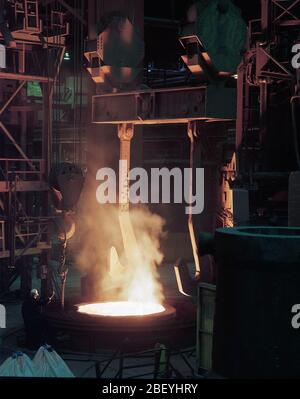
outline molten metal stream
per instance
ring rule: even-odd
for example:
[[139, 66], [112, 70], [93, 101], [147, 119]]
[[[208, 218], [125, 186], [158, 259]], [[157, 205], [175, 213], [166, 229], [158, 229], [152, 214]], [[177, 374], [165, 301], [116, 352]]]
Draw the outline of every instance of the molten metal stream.
[[90, 315], [107, 316], [115, 317], [144, 316], [161, 313], [165, 311], [165, 308], [161, 305], [156, 303], [152, 303], [128, 302], [105, 302], [101, 303], [93, 303], [79, 306], [78, 312], [88, 314]]

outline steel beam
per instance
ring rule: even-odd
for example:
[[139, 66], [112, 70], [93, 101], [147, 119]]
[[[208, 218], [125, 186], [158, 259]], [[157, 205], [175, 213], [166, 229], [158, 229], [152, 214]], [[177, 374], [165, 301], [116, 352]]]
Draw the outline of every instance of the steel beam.
[[53, 82], [53, 79], [51, 78], [39, 76], [29, 75], [18, 74], [12, 73], [0, 72], [0, 79], [16, 80], [23, 81], [35, 81], [43, 83], [46, 83]]
[[186, 123], [196, 120], [215, 120], [213, 121], [235, 120], [236, 116], [236, 89], [232, 89], [210, 86], [204, 86], [200, 87], [192, 87], [129, 92], [125, 93], [109, 94], [94, 96], [92, 100], [92, 122], [100, 124], [120, 124], [124, 123], [141, 124], [159, 124]]
[[196, 235], [193, 216], [192, 212], [193, 194], [193, 188], [194, 182], [193, 171], [195, 167], [194, 163], [195, 151], [195, 142], [198, 137], [197, 131], [198, 125], [197, 127], [197, 122], [190, 122], [188, 125], [188, 136], [190, 140], [190, 171], [191, 169], [190, 175], [189, 188], [190, 186], [189, 195], [189, 199], [190, 209], [188, 222], [188, 226], [190, 238], [192, 246], [194, 260], [195, 264], [196, 272], [195, 277], [200, 279], [201, 273], [201, 264], [199, 250]]
[[[17, 43], [18, 44], [37, 45], [41, 45], [43, 44], [40, 36], [35, 35], [22, 32], [18, 31], [15, 31], [11, 32], [14, 39]], [[50, 46], [55, 47], [60, 47], [65, 45], [65, 38], [69, 33], [69, 24], [67, 24], [66, 27], [66, 31], [63, 35], [59, 35], [47, 37], [43, 37], [43, 39], [44, 43]], [[4, 39], [3, 38], [3, 37], [0, 33], [0, 38]]]
[[[46, 243], [39, 243], [39, 245], [38, 246], [27, 249], [26, 254], [26, 256], [33, 255], [37, 255], [42, 253], [43, 251], [52, 249], [51, 248], [51, 245], [50, 245]], [[0, 251], [0, 259], [4, 259], [9, 258], [9, 251]], [[18, 257], [22, 254], [23, 249], [16, 249], [15, 255]]]
[[[49, 190], [49, 186], [46, 182], [38, 181], [18, 181], [17, 183], [16, 181], [16, 186], [15, 190], [18, 192], [24, 192], [47, 191]], [[7, 181], [0, 181], [0, 193], [5, 193], [9, 192], [9, 185]]]
[[15, 147], [25, 161], [27, 161], [28, 165], [33, 169], [31, 170], [35, 170], [35, 168], [32, 162], [27, 156], [23, 150], [10, 133], [3, 123], [0, 120], [0, 130], [1, 128], [7, 137]]
[[0, 110], [0, 114], [1, 116], [6, 109], [11, 103], [24, 86], [26, 82], [24, 81], [22, 81], [17, 89], [15, 90], [11, 96], [2, 107]]

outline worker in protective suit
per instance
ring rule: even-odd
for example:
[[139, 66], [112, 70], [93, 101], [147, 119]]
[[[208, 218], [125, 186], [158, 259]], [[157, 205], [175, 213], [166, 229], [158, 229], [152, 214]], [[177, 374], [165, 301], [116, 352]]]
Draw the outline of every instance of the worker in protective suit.
[[17, 46], [15, 41], [9, 29], [8, 24], [6, 17], [6, 1], [4, 0], [0, 0], [0, 31], [4, 39], [5, 43], [8, 48], [16, 48]]
[[22, 314], [24, 322], [26, 335], [26, 346], [31, 349], [37, 349], [42, 345], [46, 343], [51, 343], [52, 339], [50, 332], [50, 329], [46, 320], [43, 313], [44, 308], [49, 305], [54, 297], [54, 293], [49, 297], [45, 300], [41, 300], [39, 293], [37, 289], [33, 289], [23, 303], [22, 308]]
[[197, 34], [206, 51], [209, 55], [215, 68], [219, 71], [234, 73], [241, 61], [246, 48], [247, 30], [247, 26], [242, 17], [240, 9], [234, 5], [231, 0], [198, 0], [188, 9], [187, 16], [187, 21], [191, 24], [195, 24]]

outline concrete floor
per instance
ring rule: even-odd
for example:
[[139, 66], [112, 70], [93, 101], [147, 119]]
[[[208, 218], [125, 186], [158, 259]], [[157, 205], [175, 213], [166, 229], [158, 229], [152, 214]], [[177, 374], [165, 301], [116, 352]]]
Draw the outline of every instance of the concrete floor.
[[[35, 353], [18, 347], [18, 336], [23, 335], [23, 322], [21, 314], [21, 302], [16, 300], [10, 300], [5, 303], [7, 316], [7, 328], [0, 330], [1, 349], [0, 350], [0, 364], [14, 352], [18, 350], [21, 350], [32, 358]], [[77, 377], [96, 378], [95, 363], [100, 361], [102, 369], [112, 356], [112, 351], [104, 351], [98, 355], [91, 353], [86, 354], [80, 353], [70, 353], [58, 351], [59, 353], [69, 366], [73, 373]], [[161, 281], [164, 287], [165, 297], [171, 299], [182, 296], [178, 291], [175, 276], [172, 265], [162, 265], [159, 270]], [[148, 359], [139, 359], [135, 358], [129, 359], [125, 359], [125, 366], [136, 366], [136, 368], [124, 370], [123, 378], [133, 378], [139, 375], [153, 372], [153, 366], [143, 367], [144, 362], [154, 364], [154, 357], [152, 354]], [[68, 275], [66, 290], [66, 298], [69, 298], [80, 295], [80, 281], [81, 275], [79, 271], [74, 268], [70, 268]], [[171, 357], [171, 364], [185, 377], [192, 377], [193, 372], [179, 354]], [[115, 360], [108, 367], [104, 375], [107, 378], [114, 378], [118, 372], [120, 360]], [[190, 350], [184, 355], [195, 371], [195, 351]], [[35, 278], [33, 280], [33, 287], [39, 288], [41, 282]], [[11, 290], [18, 289], [20, 282], [17, 280]], [[190, 264], [191, 274], [194, 267]]]

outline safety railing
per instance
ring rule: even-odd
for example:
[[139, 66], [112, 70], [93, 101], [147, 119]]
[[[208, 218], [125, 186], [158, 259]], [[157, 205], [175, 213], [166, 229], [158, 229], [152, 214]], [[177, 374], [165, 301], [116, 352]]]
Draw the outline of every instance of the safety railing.
[[[23, 251], [36, 246], [40, 243], [47, 242], [48, 236], [47, 225], [48, 227], [49, 221], [47, 220], [41, 221], [37, 219], [37, 220], [28, 219], [27, 221], [23, 221], [16, 223], [15, 230], [15, 237], [16, 249]], [[0, 221], [0, 251], [4, 252], [9, 250], [6, 240], [6, 235], [8, 227], [5, 221]]]
[[75, 359], [70, 352], [69, 355], [73, 357], [64, 360], [92, 363], [82, 373], [79, 377], [83, 378], [94, 369], [96, 378], [101, 379], [113, 378], [114, 379], [125, 379], [129, 378], [134, 379], [172, 379], [177, 378], [182, 379], [186, 378], [191, 379], [196, 377], [195, 362], [195, 348], [193, 347], [183, 350], [179, 350], [175, 348], [166, 347], [160, 344], [156, 344], [154, 349], [151, 349], [140, 352], [126, 353], [119, 349], [109, 356], [104, 359], [99, 360], [85, 359]]
[[[4, 158], [0, 158], [0, 180], [9, 181], [13, 181], [17, 179], [25, 181], [42, 181], [44, 177], [45, 171], [45, 161], [41, 159], [33, 159], [29, 160], [22, 159]], [[32, 166], [30, 168], [29, 162]]]

